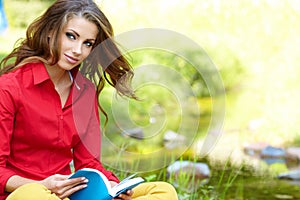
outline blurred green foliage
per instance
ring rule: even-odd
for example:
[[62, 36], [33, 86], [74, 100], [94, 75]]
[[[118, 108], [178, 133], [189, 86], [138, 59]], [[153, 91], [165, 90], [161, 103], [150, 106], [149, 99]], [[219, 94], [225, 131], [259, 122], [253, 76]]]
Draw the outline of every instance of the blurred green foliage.
[[[299, 88], [298, 78], [300, 71], [297, 65], [299, 61], [300, 41], [298, 35], [300, 28], [296, 25], [300, 19], [299, 11], [300, 7], [297, 0], [283, 1], [276, 0], [272, 1], [256, 1], [252, 0], [234, 1], [177, 1], [160, 1], [156, 0], [148, 1], [129, 0], [125, 1], [112, 0], [108, 1], [101, 0], [97, 1], [114, 26], [116, 35], [135, 29], [152, 27], [173, 30], [190, 38], [199, 44], [209, 56], [221, 74], [228, 97], [227, 108], [227, 122], [224, 128], [245, 130], [251, 120], [262, 119], [266, 122], [258, 131], [260, 133], [248, 135], [255, 140], [274, 138], [274, 143], [282, 141], [282, 137], [288, 139], [295, 138], [300, 127], [298, 121], [300, 114], [297, 108], [300, 98], [298, 94]], [[48, 6], [52, 1], [37, 1], [5, 0], [4, 4], [10, 25], [8, 34], [0, 37], [1, 48], [0, 53], [2, 57], [11, 50], [16, 39], [23, 37], [25, 32], [24, 28]], [[134, 55], [134, 65], [146, 64], [147, 60], [172, 66], [181, 73], [191, 84], [198, 96], [209, 96], [202, 77], [195, 73], [195, 69], [182, 59], [170, 54], [157, 55], [140, 52]], [[108, 102], [103, 103], [108, 111], [111, 99], [107, 99]], [[141, 116], [141, 123], [145, 125], [145, 118]], [[292, 137], [283, 137], [290, 133]]]
[[[245, 141], [266, 141], [274, 145], [300, 145], [299, 132], [300, 126], [299, 122], [300, 114], [299, 104], [300, 100], [299, 92], [300, 88], [299, 79], [300, 71], [299, 64], [300, 41], [299, 37], [300, 5], [299, 0], [291, 0], [287, 1], [277, 0], [270, 1], [244, 0], [239, 1], [233, 0], [223, 1], [189, 0], [185, 1], [175, 0], [166, 1], [154, 0], [101, 0], [97, 1], [114, 26], [116, 35], [132, 30], [152, 27], [173, 30], [190, 38], [201, 46], [205, 52], [201, 55], [194, 55], [194, 51], [187, 51], [190, 57], [201, 63], [201, 56], [207, 54], [215, 65], [222, 78], [227, 93], [226, 122], [224, 126], [226, 137], [233, 137], [226, 144], [219, 143], [219, 152], [223, 153], [220, 157], [226, 158], [226, 149], [230, 147], [236, 148], [234, 141], [238, 141], [239, 145]], [[139, 88], [138, 95], [144, 100], [140, 101], [129, 101], [126, 107], [118, 107], [116, 114], [110, 109], [115, 98], [113, 90], [108, 86], [100, 98], [102, 104], [109, 115], [109, 123], [105, 130], [110, 138], [115, 137], [116, 145], [124, 146], [130, 150], [144, 153], [151, 152], [162, 145], [160, 135], [150, 143], [125, 139], [118, 134], [122, 131], [122, 123], [126, 123], [128, 111], [134, 126], [158, 128], [150, 123], [152, 116], [159, 122], [167, 121], [160, 131], [177, 130], [181, 121], [178, 103], [172, 94], [157, 87], [149, 87]], [[189, 62], [175, 55], [164, 52], [139, 51], [132, 54], [132, 62], [135, 69], [142, 65], [160, 64], [171, 68], [181, 73], [184, 78], [188, 81], [199, 99], [187, 98], [184, 109], [188, 110], [186, 128], [183, 134], [189, 134], [194, 126], [199, 124], [199, 135], [204, 135], [210, 121], [211, 99], [203, 79]], [[24, 36], [25, 29], [32, 20], [43, 12], [53, 1], [49, 0], [4, 0], [5, 9], [9, 22], [9, 29], [7, 35], [0, 36], [0, 58], [10, 52], [16, 39]], [[241, 175], [229, 190], [228, 195], [233, 198], [269, 198], [279, 190], [278, 182], [260, 179], [251, 173], [257, 169], [251, 169], [251, 171]], [[188, 105], [195, 101], [199, 101], [201, 117], [200, 121], [194, 107]], [[221, 172], [213, 176], [210, 185], [219, 181]], [[260, 127], [251, 127], [251, 121], [261, 121]], [[162, 112], [155, 112], [158, 104], [163, 108]], [[280, 191], [287, 191], [292, 185], [287, 185]], [[253, 183], [249, 185], [249, 176], [253, 177]], [[202, 194], [207, 194], [211, 189], [204, 189]], [[124, 121], [117, 121], [115, 115], [119, 116]], [[180, 89], [180, 82], [174, 81], [177, 85]], [[125, 142], [135, 144], [126, 146]], [[105, 121], [103, 115], [100, 120]]]
[[42, 14], [42, 13], [50, 4], [54, 2], [54, 0], [4, 0], [5, 11], [6, 13], [9, 24], [10, 27], [19, 28], [25, 28], [38, 16]]

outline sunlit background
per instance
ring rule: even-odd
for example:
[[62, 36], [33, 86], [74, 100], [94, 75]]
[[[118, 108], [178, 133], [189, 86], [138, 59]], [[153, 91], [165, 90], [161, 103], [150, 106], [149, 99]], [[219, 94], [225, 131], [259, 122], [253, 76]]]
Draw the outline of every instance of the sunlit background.
[[[226, 93], [225, 119], [222, 127], [221, 136], [216, 142], [209, 155], [211, 160], [226, 161], [230, 157], [233, 163], [240, 163], [244, 161], [243, 149], [245, 145], [256, 143], [265, 143], [271, 146], [284, 148], [300, 146], [300, 111], [299, 107], [300, 97], [299, 69], [300, 58], [299, 54], [300, 46], [300, 2], [296, 0], [239, 0], [212, 0], [208, 1], [202, 0], [97, 0], [98, 4], [113, 25], [116, 35], [137, 29], [150, 28], [157, 28], [170, 30], [183, 35], [200, 45], [211, 59], [221, 75]], [[0, 57], [2, 58], [11, 51], [16, 40], [20, 37], [24, 37], [26, 27], [33, 19], [44, 11], [53, 1], [23, 0], [4, 0], [4, 6], [9, 25], [6, 31], [0, 34]], [[142, 113], [143, 109], [149, 111], [149, 104], [141, 103], [133, 107], [132, 116], [137, 125], [144, 125], [154, 120], [149, 113]], [[187, 153], [197, 157], [205, 136], [201, 130], [202, 123], [208, 123], [204, 115], [204, 122], [200, 122], [199, 135]], [[201, 111], [208, 111], [211, 107], [211, 96], [204, 92], [196, 95]], [[136, 65], [151, 64], [152, 60], [141, 52], [136, 52]], [[157, 142], [139, 147], [133, 149], [140, 152], [152, 152], [161, 144]], [[169, 104], [170, 96], [165, 95], [161, 103], [174, 110], [172, 103], [177, 102], [173, 98]], [[176, 129], [177, 118], [172, 113], [170, 119], [176, 121], [165, 129]], [[148, 92], [153, 96], [155, 89], [144, 88], [142, 95]], [[157, 61], [169, 65], [168, 55]], [[188, 77], [188, 68], [183, 68], [182, 72]], [[116, 127], [107, 127], [108, 130], [117, 131]], [[103, 102], [109, 110], [110, 102]], [[104, 95], [103, 99], [109, 98]], [[206, 117], [210, 117], [209, 113]]]
[[[222, 75], [226, 90], [226, 114], [223, 139], [220, 143], [220, 148], [222, 152], [229, 147], [229, 152], [247, 143], [261, 141], [277, 146], [284, 146], [292, 143], [299, 145], [300, 136], [299, 129], [300, 110], [298, 108], [299, 97], [298, 93], [300, 85], [298, 81], [299, 69], [299, 52], [300, 44], [299, 33], [300, 3], [295, 0], [282, 1], [278, 0], [261, 1], [253, 0], [231, 1], [197, 1], [193, 0], [183, 1], [160, 1], [156, 0], [148, 1], [131, 1], [106, 0], [98, 2], [115, 28], [116, 35], [128, 31], [147, 27], [169, 29], [185, 35], [193, 40], [203, 47], [216, 65]], [[230, 145], [221, 143], [228, 141]]]

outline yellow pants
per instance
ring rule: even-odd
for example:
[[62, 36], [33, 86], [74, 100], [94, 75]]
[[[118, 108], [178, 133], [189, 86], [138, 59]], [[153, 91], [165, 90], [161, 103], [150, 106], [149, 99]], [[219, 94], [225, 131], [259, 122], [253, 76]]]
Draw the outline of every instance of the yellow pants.
[[[178, 199], [177, 194], [173, 186], [165, 182], [146, 182], [148, 183], [143, 183], [139, 185], [132, 190], [134, 191], [133, 198], [135, 200], [176, 200]], [[60, 200], [60, 198], [59, 198], [44, 186], [40, 184], [34, 183], [30, 183], [20, 187], [9, 195], [6, 200]], [[63, 200], [70, 200], [67, 198]]]

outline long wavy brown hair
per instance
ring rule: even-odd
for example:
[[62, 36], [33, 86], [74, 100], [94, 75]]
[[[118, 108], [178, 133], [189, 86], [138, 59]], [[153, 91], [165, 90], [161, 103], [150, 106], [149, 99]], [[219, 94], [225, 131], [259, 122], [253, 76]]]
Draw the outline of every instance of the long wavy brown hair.
[[[91, 80], [96, 86], [97, 95], [99, 96], [106, 82], [114, 87], [120, 95], [129, 97], [136, 98], [131, 87], [131, 83], [133, 76], [133, 71], [129, 63], [125, 57], [121, 52], [117, 44], [113, 39], [113, 29], [108, 19], [104, 14], [92, 0], [58, 0], [47, 9], [45, 13], [35, 20], [28, 28], [26, 32], [26, 38], [19, 42], [15, 49], [0, 62], [0, 76], [5, 73], [9, 73], [19, 67], [21, 67], [26, 63], [36, 61], [41, 61], [49, 65], [55, 65], [59, 60], [59, 46], [60, 44], [59, 35], [63, 28], [70, 19], [75, 16], [83, 17], [97, 26], [99, 31], [91, 53], [84, 63], [79, 66], [81, 73]], [[99, 103], [99, 107], [106, 117], [107, 116]]]

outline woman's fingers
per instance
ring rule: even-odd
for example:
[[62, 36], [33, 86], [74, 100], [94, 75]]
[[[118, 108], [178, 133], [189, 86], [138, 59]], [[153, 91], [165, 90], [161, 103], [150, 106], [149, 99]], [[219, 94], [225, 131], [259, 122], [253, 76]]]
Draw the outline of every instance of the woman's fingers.
[[63, 192], [60, 194], [56, 194], [59, 198], [63, 199], [68, 197], [72, 194], [78, 191], [87, 187], [87, 184], [80, 184], [72, 187], [64, 188]]
[[119, 195], [118, 198], [124, 200], [132, 200], [133, 191], [131, 190], [126, 191], [128, 192]]
[[61, 198], [64, 199], [61, 197], [67, 197], [73, 193], [77, 191], [86, 187], [87, 185], [88, 180], [86, 178], [82, 177], [80, 178], [74, 178], [61, 181], [58, 181], [57, 185], [58, 184], [59, 184], [55, 193]]
[[60, 198], [63, 199], [67, 197], [77, 191], [86, 187], [87, 185], [88, 180], [84, 177], [72, 178], [70, 180], [68, 175], [55, 174], [41, 181], [41, 183], [54, 193]]

